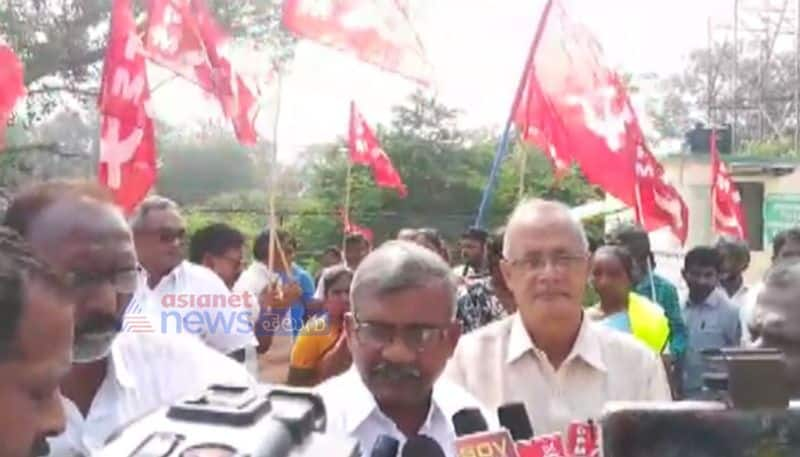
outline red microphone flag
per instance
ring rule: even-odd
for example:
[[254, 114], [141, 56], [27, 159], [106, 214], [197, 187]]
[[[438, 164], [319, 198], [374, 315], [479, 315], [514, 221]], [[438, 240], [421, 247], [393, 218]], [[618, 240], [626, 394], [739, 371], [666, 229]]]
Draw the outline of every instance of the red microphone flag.
[[717, 148], [716, 131], [712, 131], [710, 138], [711, 171], [712, 175], [711, 180], [712, 223], [714, 231], [722, 235], [728, 235], [746, 241], [748, 237], [745, 215], [741, 203], [741, 197], [739, 192], [732, 180], [726, 165], [721, 159]]
[[155, 182], [157, 172], [153, 122], [147, 108], [150, 94], [141, 42], [137, 36], [136, 27], [131, 8], [130, 0], [114, 0], [111, 19], [111, 29], [104, 64], [98, 105], [101, 116], [100, 154], [98, 175], [100, 181], [114, 193], [116, 203], [122, 207], [129, 214], [147, 194]]
[[5, 130], [8, 121], [19, 99], [25, 95], [26, 91], [24, 83], [24, 72], [23, 65], [12, 49], [8, 46], [0, 42], [0, 148], [4, 146]]
[[390, 158], [381, 147], [374, 133], [358, 110], [354, 102], [352, 102], [350, 119], [348, 144], [350, 159], [353, 163], [371, 167], [376, 186], [381, 187], [395, 189], [402, 198], [407, 197], [407, 189], [401, 177], [393, 165]]
[[353, 54], [359, 59], [388, 71], [396, 73], [425, 85], [429, 85], [431, 72], [422, 44], [409, 19], [406, 7], [400, 0], [285, 0], [283, 6], [283, 23], [286, 28], [300, 37], [309, 39], [330, 47]]
[[668, 184], [659, 165], [650, 183], [637, 172], [637, 163], [643, 161], [658, 163], [646, 148], [640, 126], [631, 105], [627, 91], [617, 74], [606, 64], [599, 44], [589, 30], [571, 19], [559, 0], [548, 0], [534, 44], [521, 95], [513, 108], [513, 121], [521, 133], [522, 139], [540, 147], [548, 154], [558, 170], [576, 162], [586, 179], [629, 206], [637, 208], [640, 222], [651, 231], [668, 225], [678, 237], [685, 241], [686, 221], [674, 215], [682, 212], [685, 205], [677, 191]]
[[236, 71], [223, 51], [230, 39], [217, 24], [203, 0], [150, 0], [146, 44], [149, 58], [198, 85], [205, 91], [215, 96], [220, 103], [224, 114], [232, 123], [238, 140], [245, 145], [254, 145], [257, 141], [257, 135], [254, 124], [258, 111], [258, 103], [254, 92]]

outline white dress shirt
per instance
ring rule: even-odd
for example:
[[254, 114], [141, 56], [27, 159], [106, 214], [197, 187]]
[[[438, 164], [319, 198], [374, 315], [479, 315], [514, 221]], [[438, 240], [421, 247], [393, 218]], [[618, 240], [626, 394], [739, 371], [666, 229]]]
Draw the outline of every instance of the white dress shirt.
[[739, 314], [742, 338], [741, 345], [746, 346], [753, 342], [752, 336], [750, 332], [749, 324], [756, 306], [758, 297], [765, 287], [763, 281], [761, 281], [749, 288], [746, 294], [740, 302]]
[[195, 338], [184, 335], [173, 335], [122, 333], [114, 340], [108, 362], [108, 371], [97, 392], [85, 417], [71, 400], [63, 397], [66, 419], [66, 432], [49, 440], [52, 457], [88, 456], [102, 448], [106, 439], [122, 426], [161, 407], [171, 404], [187, 395], [198, 393], [212, 384], [228, 384], [254, 386], [255, 382], [242, 365], [232, 359], [209, 348]]
[[[407, 439], [392, 420], [379, 409], [374, 397], [363, 382], [357, 368], [354, 366], [343, 374], [325, 381], [317, 387], [317, 391], [322, 397], [326, 407], [328, 430], [332, 433], [342, 433], [357, 439], [360, 445], [361, 455], [369, 456], [376, 441], [380, 435], [388, 435], [400, 441], [400, 451]], [[491, 429], [497, 429], [497, 421], [494, 414], [490, 414], [475, 398], [459, 386], [441, 378], [434, 384], [431, 405], [426, 420], [418, 433], [434, 439], [442, 448], [447, 457], [457, 457], [454, 441], [456, 437], [452, 422], [452, 415], [464, 408], [480, 408]]]
[[519, 314], [515, 314], [509, 317], [491, 324], [462, 337], [444, 375], [464, 387], [488, 407], [493, 409], [506, 403], [521, 402], [525, 404], [535, 435], [559, 432], [565, 433], [572, 420], [598, 419], [606, 403], [610, 401], [671, 401], [671, 394], [663, 365], [655, 353], [630, 335], [591, 322], [585, 315], [572, 350], [558, 370], [554, 369], [546, 355], [533, 344]]
[[[241, 349], [257, 345], [253, 330], [253, 315], [258, 312], [257, 297], [245, 297], [233, 294], [218, 275], [206, 267], [183, 261], [168, 274], [161, 279], [153, 290], [148, 286], [146, 273], [143, 274], [136, 292], [126, 311], [126, 325], [135, 320], [127, 318], [134, 315], [138, 319], [145, 318], [150, 322], [146, 331], [140, 327], [134, 331], [173, 334], [191, 334], [198, 337], [211, 347], [225, 354]], [[126, 328], [129, 332], [135, 330]]]

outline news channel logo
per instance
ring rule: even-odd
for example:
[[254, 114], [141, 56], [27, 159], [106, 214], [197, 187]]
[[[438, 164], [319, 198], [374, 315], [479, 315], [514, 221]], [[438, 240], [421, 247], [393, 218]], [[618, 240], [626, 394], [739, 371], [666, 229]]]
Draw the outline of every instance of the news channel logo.
[[139, 333], [187, 334], [195, 335], [212, 334], [248, 334], [278, 336], [295, 336], [304, 326], [306, 334], [319, 335], [326, 335], [332, 332], [327, 314], [322, 312], [305, 320], [305, 307], [296, 305], [286, 309], [272, 309], [261, 312], [254, 295], [246, 292], [242, 294], [176, 294], [167, 294], [162, 297], [159, 309], [145, 311], [141, 303], [135, 303], [130, 306], [123, 319], [122, 330], [126, 332]]

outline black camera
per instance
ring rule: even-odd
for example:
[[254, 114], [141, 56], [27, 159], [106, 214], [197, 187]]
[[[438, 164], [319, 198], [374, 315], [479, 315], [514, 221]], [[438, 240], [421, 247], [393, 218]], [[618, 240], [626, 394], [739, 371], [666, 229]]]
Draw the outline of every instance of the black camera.
[[354, 457], [359, 455], [357, 440], [326, 433], [326, 412], [321, 398], [308, 390], [265, 386], [249, 387], [213, 385], [203, 392], [157, 411], [127, 426], [110, 438], [103, 450], [94, 455], [102, 457], [300, 457], [307, 456]]
[[725, 349], [705, 352], [707, 367], [704, 377], [706, 401], [690, 401], [667, 403], [620, 403], [609, 405], [601, 421], [601, 437], [604, 457], [793, 457], [800, 455], [800, 403], [790, 400], [790, 392], [783, 355], [773, 350]]

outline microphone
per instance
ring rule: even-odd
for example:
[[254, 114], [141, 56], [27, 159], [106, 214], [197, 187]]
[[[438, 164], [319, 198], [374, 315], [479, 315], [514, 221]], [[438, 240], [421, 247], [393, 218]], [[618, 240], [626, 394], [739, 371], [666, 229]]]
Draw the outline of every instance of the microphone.
[[424, 435], [416, 435], [407, 440], [403, 447], [401, 457], [446, 457], [441, 447], [436, 441], [429, 437]]
[[489, 456], [498, 457], [519, 457], [508, 430], [488, 431], [488, 425], [479, 409], [473, 408], [465, 408], [454, 414], [452, 419], [457, 438], [455, 444], [458, 456], [465, 457]]
[[498, 408], [498, 418], [500, 423], [509, 433], [516, 445], [516, 454], [520, 457], [540, 457], [544, 456], [553, 457], [563, 457], [568, 454], [565, 453], [560, 434], [556, 434], [534, 437], [533, 430], [527, 412], [523, 403], [512, 403], [503, 405]]
[[480, 410], [476, 408], [465, 408], [460, 410], [453, 415], [452, 420], [454, 426], [455, 432], [458, 437], [488, 430], [488, 425]]
[[373, 446], [370, 457], [397, 457], [399, 445], [399, 441], [387, 435], [380, 435]]
[[510, 433], [513, 441], [527, 441], [534, 437], [534, 433], [524, 405], [521, 403], [511, 403], [498, 407], [498, 418], [501, 426], [505, 427]]

